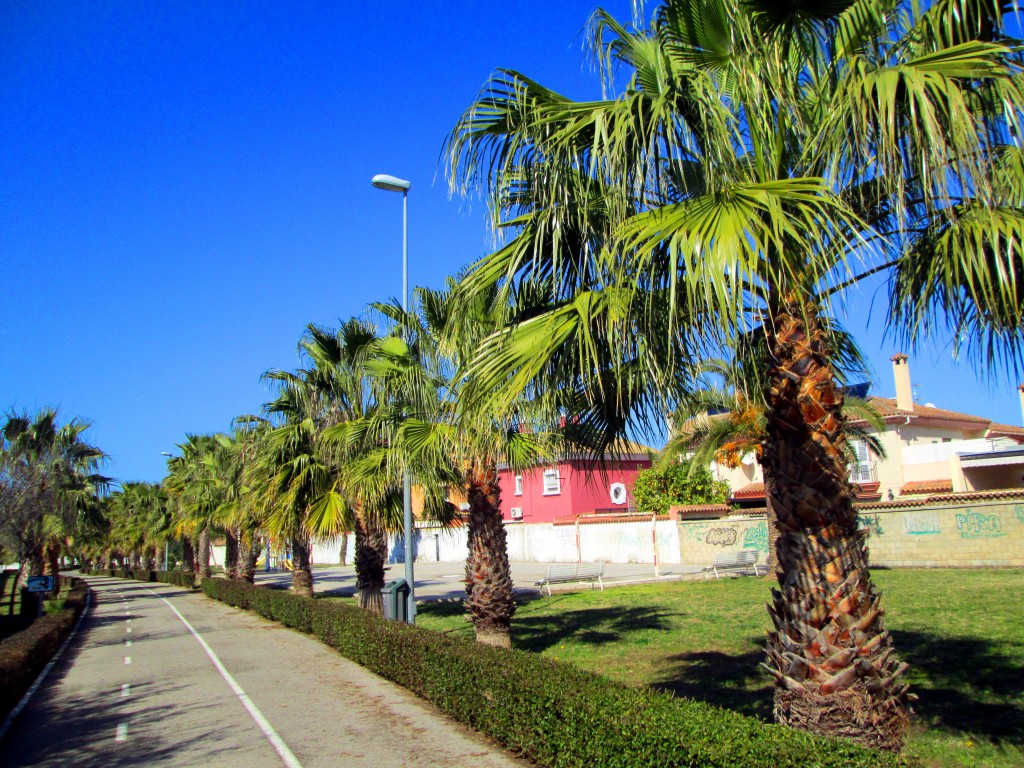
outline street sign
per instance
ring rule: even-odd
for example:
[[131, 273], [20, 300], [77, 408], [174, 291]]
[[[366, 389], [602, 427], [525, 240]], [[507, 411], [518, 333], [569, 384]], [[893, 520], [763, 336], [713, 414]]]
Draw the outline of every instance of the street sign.
[[48, 592], [53, 590], [54, 584], [53, 576], [36, 576], [27, 578], [27, 591], [31, 593]]

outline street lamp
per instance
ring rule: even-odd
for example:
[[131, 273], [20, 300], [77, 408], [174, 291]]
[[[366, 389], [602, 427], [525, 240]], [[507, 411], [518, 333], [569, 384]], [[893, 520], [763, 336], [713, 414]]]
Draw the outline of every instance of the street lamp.
[[[165, 538], [165, 549], [164, 570], [165, 572], [169, 571], [169, 540]], [[177, 458], [172, 453], [166, 452], [160, 452], [162, 456], [170, 458]]]
[[[411, 505], [411, 481], [408, 469], [403, 472], [403, 496], [405, 555], [405, 579], [409, 588], [407, 607], [407, 622], [414, 625], [416, 612], [415, 599], [413, 555], [414, 530]], [[392, 192], [401, 192], [403, 199], [403, 249], [402, 272], [402, 307], [404, 312], [408, 312], [409, 297], [408, 284], [408, 216], [407, 197], [411, 182], [388, 175], [378, 174], [373, 177], [372, 184], [376, 188]]]

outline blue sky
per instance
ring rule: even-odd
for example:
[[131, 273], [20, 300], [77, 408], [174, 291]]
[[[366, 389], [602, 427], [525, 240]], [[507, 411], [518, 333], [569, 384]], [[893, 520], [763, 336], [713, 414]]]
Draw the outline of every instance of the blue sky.
[[[0, 5], [0, 355], [0, 408], [59, 407], [64, 417], [83, 416], [95, 422], [90, 438], [113, 456], [108, 472], [122, 480], [158, 480], [164, 473], [163, 456], [187, 434], [226, 430], [235, 415], [257, 411], [269, 394], [258, 378], [268, 368], [295, 368], [297, 340], [307, 322], [334, 324], [400, 292], [401, 198], [370, 187], [371, 176], [386, 172], [410, 180], [410, 281], [431, 287], [486, 252], [490, 243], [481, 204], [450, 199], [438, 161], [444, 138], [495, 67], [514, 68], [576, 99], [599, 97], [599, 84], [582, 52], [582, 31], [594, 2], [365, 2], [223, 3], [49, 2], [9, 0]], [[943, 349], [929, 349], [910, 360], [922, 401], [1015, 424], [1022, 418], [1014, 381], [982, 380]], [[897, 349], [881, 340], [884, 298], [879, 297], [868, 324], [872, 294], [851, 295], [849, 324], [877, 371], [876, 395], [894, 392], [888, 358]], [[603, 4], [619, 19], [629, 19], [629, 0]]]

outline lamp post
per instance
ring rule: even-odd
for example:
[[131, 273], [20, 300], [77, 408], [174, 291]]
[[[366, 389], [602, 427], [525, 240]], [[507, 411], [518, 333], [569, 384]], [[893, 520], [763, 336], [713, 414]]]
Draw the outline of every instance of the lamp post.
[[[408, 585], [407, 622], [414, 625], [416, 612], [415, 597], [413, 555], [414, 530], [411, 505], [411, 481], [408, 469], [403, 472], [403, 495], [405, 558], [405, 579]], [[402, 310], [407, 312], [409, 301], [408, 278], [408, 214], [407, 197], [411, 182], [383, 174], [377, 174], [372, 179], [372, 185], [379, 189], [392, 192], [401, 192], [403, 201], [403, 246], [402, 269]]]
[[[169, 540], [165, 538], [165, 551], [164, 566], [163, 570], [166, 572], [169, 571]], [[176, 458], [174, 455], [168, 452], [161, 452], [161, 455], [170, 458]]]

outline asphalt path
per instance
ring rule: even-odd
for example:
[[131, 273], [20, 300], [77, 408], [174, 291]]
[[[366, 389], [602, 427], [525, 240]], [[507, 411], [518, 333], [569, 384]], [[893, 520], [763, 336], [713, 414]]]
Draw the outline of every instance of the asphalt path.
[[[465, 596], [465, 562], [415, 562], [414, 567], [417, 602], [440, 600], [462, 600]], [[703, 578], [702, 567], [676, 564], [661, 565], [656, 576], [653, 564], [631, 563], [606, 563], [603, 581], [606, 588], [630, 584], [669, 581], [684, 579]], [[314, 567], [314, 588], [317, 593], [340, 597], [350, 597], [355, 595], [355, 566]], [[510, 566], [515, 591], [524, 597], [538, 596], [541, 592], [535, 583], [544, 577], [548, 567], [556, 563], [512, 562]], [[256, 575], [257, 584], [284, 587], [291, 585], [292, 576], [290, 571], [259, 571]], [[572, 591], [599, 587], [579, 583], [553, 585], [553, 591]], [[404, 563], [387, 565], [387, 579], [404, 578]]]
[[77, 637], [0, 743], [0, 766], [103, 766], [190, 766], [326, 768], [395, 765], [487, 768], [526, 765], [437, 712], [431, 705], [347, 660], [314, 639], [217, 602], [169, 586], [89, 576], [95, 599]]

